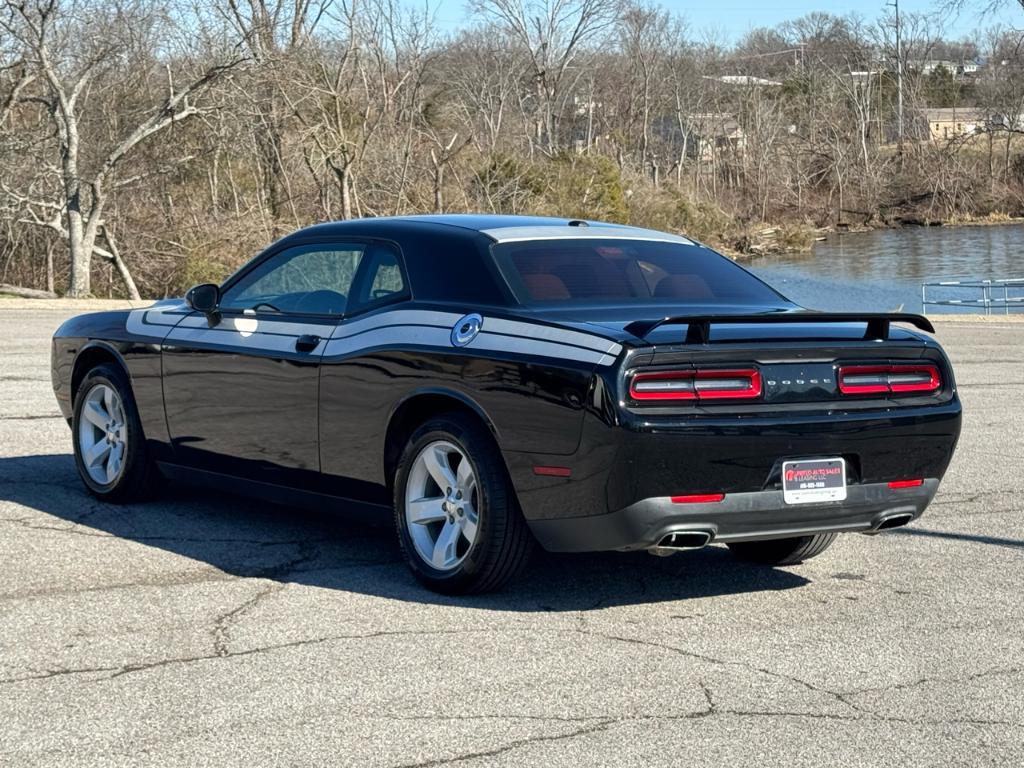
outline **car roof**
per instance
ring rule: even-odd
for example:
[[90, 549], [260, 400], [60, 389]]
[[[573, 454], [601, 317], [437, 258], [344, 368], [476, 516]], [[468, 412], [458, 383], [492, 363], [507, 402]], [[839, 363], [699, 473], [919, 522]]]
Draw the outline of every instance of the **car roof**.
[[561, 239], [591, 239], [595, 238], [649, 240], [694, 245], [693, 241], [681, 236], [658, 231], [605, 222], [552, 217], [524, 216], [493, 214], [428, 214], [423, 215], [394, 216], [356, 219], [315, 225], [299, 231], [294, 235], [341, 235], [359, 232], [366, 233], [369, 229], [396, 223], [405, 227], [419, 225], [432, 229], [449, 228], [481, 234], [496, 242]]

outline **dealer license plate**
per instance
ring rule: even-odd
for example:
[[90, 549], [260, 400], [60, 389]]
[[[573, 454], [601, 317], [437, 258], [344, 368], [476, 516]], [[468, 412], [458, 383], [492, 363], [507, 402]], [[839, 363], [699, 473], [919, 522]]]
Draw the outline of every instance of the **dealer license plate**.
[[818, 503], [846, 500], [847, 494], [845, 461], [840, 458], [828, 459], [783, 462], [782, 470], [784, 501], [789, 504]]

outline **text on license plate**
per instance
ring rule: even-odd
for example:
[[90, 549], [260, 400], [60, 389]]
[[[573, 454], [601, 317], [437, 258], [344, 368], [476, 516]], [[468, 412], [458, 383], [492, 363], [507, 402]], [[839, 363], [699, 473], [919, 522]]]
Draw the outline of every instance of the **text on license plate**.
[[847, 496], [845, 461], [841, 458], [783, 462], [782, 471], [784, 501], [789, 504], [816, 503], [845, 500]]

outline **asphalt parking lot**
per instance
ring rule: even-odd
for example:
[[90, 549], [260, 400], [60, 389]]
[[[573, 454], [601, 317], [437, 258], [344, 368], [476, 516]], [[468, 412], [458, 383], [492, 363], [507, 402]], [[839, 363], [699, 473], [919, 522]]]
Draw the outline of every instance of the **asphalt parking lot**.
[[49, 381], [49, 335], [70, 312], [1, 310], [0, 332], [0, 766], [504, 765], [595, 766], [725, 765], [732, 766], [1020, 766], [1024, 758], [1024, 324], [943, 323], [938, 332], [955, 363], [967, 415], [958, 455], [935, 504], [913, 528], [876, 537], [845, 535], [824, 556], [797, 568], [761, 569], [738, 563], [721, 546], [665, 559], [639, 555], [542, 556], [527, 577], [502, 594], [468, 599], [441, 598], [421, 589], [398, 560], [393, 532], [383, 523], [360, 525], [331, 511], [298, 511], [178, 488], [164, 501], [122, 508], [96, 502], [85, 494], [74, 471], [68, 426], [60, 419]]

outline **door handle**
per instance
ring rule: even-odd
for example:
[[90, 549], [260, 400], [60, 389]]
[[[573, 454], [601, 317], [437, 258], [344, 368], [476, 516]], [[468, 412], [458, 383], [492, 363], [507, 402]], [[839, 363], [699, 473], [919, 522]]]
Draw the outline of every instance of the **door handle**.
[[306, 334], [298, 337], [295, 344], [296, 351], [301, 352], [311, 352], [317, 347], [321, 340], [320, 336], [310, 334]]

